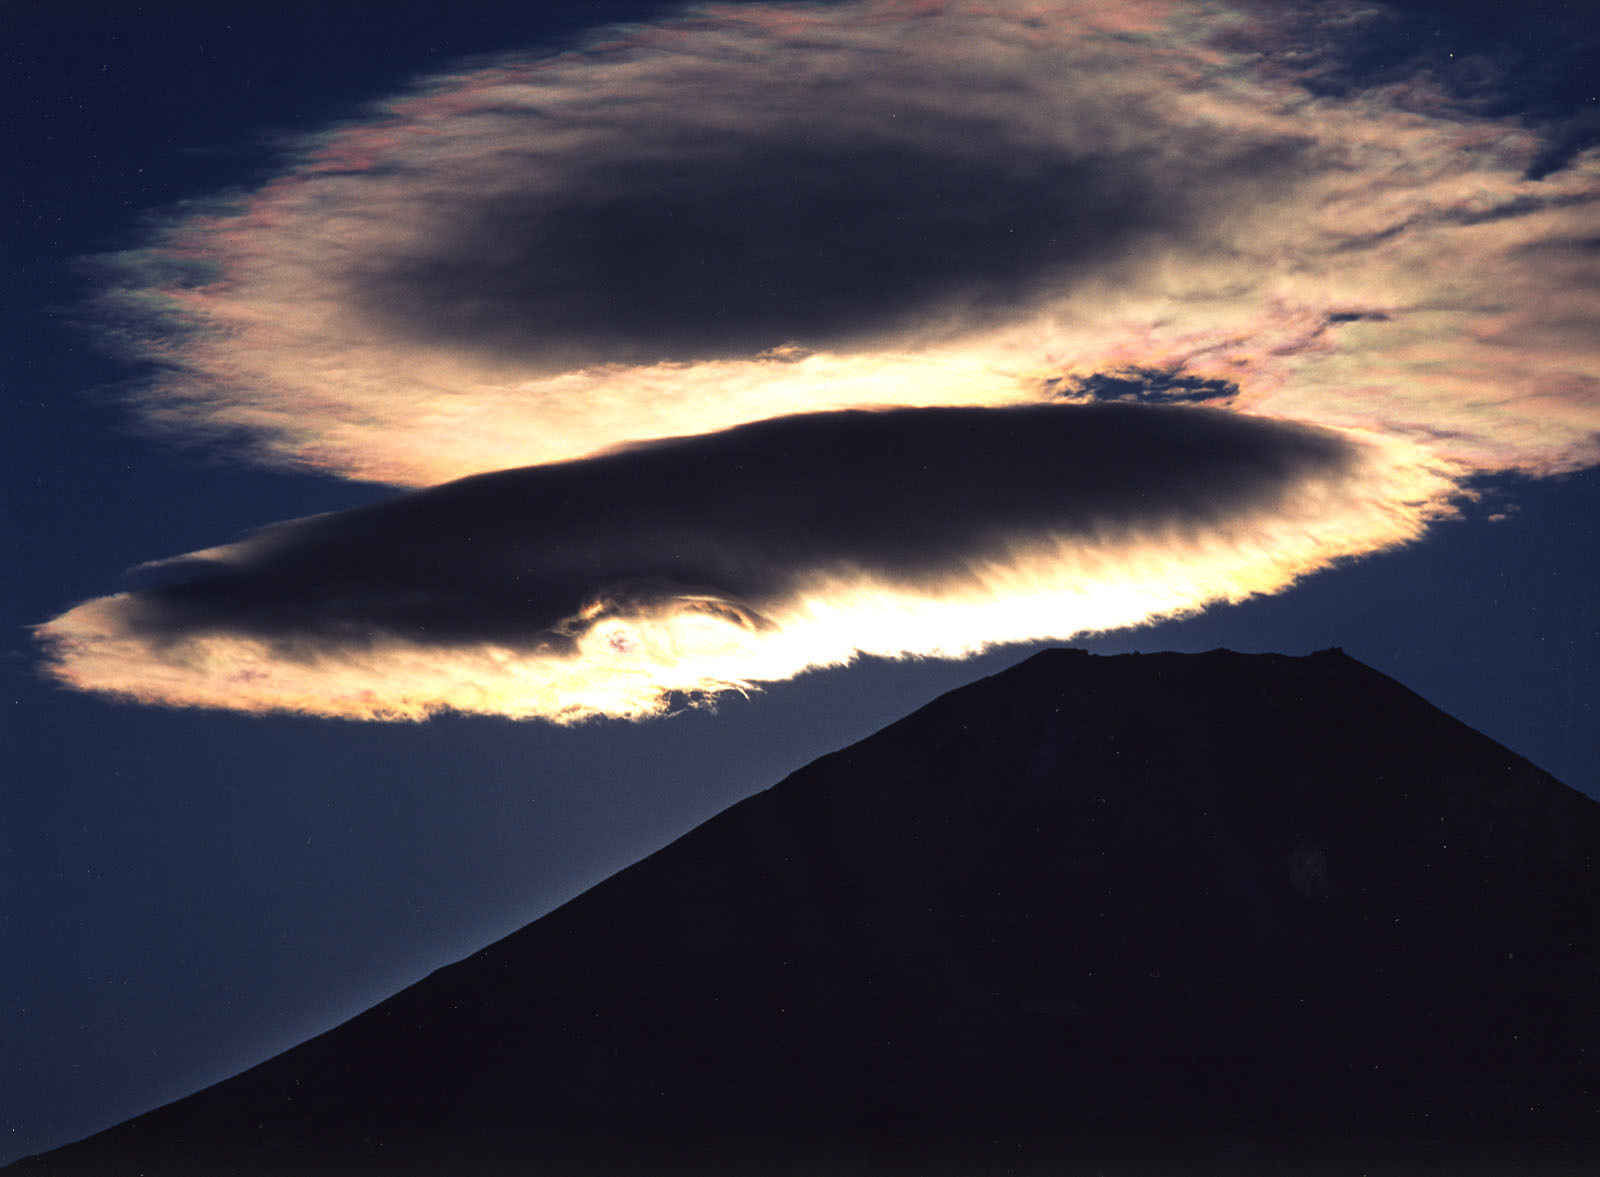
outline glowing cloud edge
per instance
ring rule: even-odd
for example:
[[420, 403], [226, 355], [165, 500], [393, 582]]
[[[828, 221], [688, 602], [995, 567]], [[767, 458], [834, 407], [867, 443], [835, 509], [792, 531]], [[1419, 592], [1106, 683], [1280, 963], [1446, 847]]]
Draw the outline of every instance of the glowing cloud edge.
[[46, 651], [45, 672], [66, 687], [145, 704], [388, 721], [420, 720], [439, 713], [483, 714], [568, 724], [599, 717], [641, 719], [692, 706], [861, 658], [962, 658], [1008, 644], [1057, 641], [1188, 615], [1210, 606], [1278, 592], [1332, 563], [1405, 544], [1452, 511], [1457, 484], [1449, 471], [1394, 439], [1345, 435], [1354, 456], [1341, 470], [1301, 477], [1266, 504], [1199, 528], [1136, 524], [1115, 533], [1032, 537], [973, 560], [935, 582], [913, 586], [836, 570], [817, 570], [774, 599], [746, 603], [697, 593], [637, 602], [595, 601], [560, 625], [571, 645], [555, 653], [542, 641], [432, 644], [388, 633], [357, 647], [291, 643], [240, 633], [151, 634], [141, 630], [136, 592], [89, 600], [34, 631]]

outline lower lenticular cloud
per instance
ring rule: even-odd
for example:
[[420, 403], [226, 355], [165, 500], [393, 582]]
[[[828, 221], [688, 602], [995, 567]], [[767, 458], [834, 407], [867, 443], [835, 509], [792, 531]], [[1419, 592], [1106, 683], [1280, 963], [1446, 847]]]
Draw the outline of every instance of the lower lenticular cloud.
[[667, 710], [676, 694], [691, 701], [851, 660], [859, 654], [963, 656], [1006, 641], [1071, 637], [1277, 590], [1332, 558], [1406, 541], [1420, 532], [1439, 479], [1340, 434], [1205, 409], [1104, 405], [846, 412], [772, 420], [702, 437], [648, 443], [596, 459], [486, 474], [355, 510], [280, 524], [239, 542], [157, 567], [170, 583], [84, 604], [41, 629], [60, 680], [146, 702], [373, 718], [417, 718], [445, 709], [571, 721], [598, 714], [637, 717]]
[[168, 584], [86, 603], [41, 628], [53, 675], [69, 685], [153, 702], [393, 719], [453, 710], [550, 717], [639, 716], [869, 654], [947, 656], [1141, 623], [1285, 587], [1306, 572], [1415, 538], [1481, 473], [1555, 474], [1600, 462], [1600, 153], [1562, 122], [1440, 81], [1421, 57], [1365, 73], [1354, 66], [1375, 5], [988, 0], [704, 6], [555, 54], [513, 54], [440, 75], [296, 145], [269, 183], [180, 208], [142, 248], [105, 259], [104, 327], [156, 373], [137, 399], [151, 425], [267, 464], [427, 490], [361, 511], [298, 521], [159, 567]]

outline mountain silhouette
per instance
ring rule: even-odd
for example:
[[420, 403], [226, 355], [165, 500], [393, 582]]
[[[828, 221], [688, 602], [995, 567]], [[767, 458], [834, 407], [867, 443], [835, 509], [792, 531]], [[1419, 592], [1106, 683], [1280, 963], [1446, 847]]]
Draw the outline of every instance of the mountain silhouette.
[[1027, 1174], [1591, 1174], [1600, 1161], [1600, 806], [1343, 653], [1095, 656], [1056, 649], [946, 695], [862, 742], [817, 760], [534, 923], [316, 1038], [223, 1083], [63, 1149], [17, 1163], [6, 1174], [132, 1177], [657, 1173], [930, 1175]]

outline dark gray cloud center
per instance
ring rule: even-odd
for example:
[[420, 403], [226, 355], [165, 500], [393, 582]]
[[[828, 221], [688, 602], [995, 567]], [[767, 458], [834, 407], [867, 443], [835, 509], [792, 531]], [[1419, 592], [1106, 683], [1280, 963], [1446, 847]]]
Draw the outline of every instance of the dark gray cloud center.
[[444, 202], [426, 246], [410, 255], [375, 259], [348, 279], [366, 310], [411, 336], [503, 352], [558, 368], [596, 362], [632, 363], [741, 357], [787, 343], [831, 349], [956, 315], [967, 325], [992, 320], [1123, 258], [1147, 254], [1154, 242], [1193, 235], [1218, 177], [1258, 177], [1281, 168], [1296, 151], [1290, 144], [1229, 150], [1197, 142], [1186, 164], [1151, 152], [1079, 151], [1000, 140], [1000, 132], [953, 120], [918, 124], [918, 134], [896, 138], [805, 127], [764, 128], [760, 139], [733, 135], [648, 150], [565, 177], [557, 188], [542, 180], [539, 160], [526, 161], [529, 189]]
[[220, 629], [323, 650], [396, 637], [436, 644], [495, 642], [563, 648], [569, 639], [552, 628], [591, 601], [645, 603], [698, 592], [758, 625], [761, 606], [815, 570], [861, 571], [903, 586], [946, 581], [1011, 542], [1040, 537], [1113, 537], [1134, 528], [1201, 529], [1273, 503], [1307, 476], [1339, 474], [1353, 458], [1347, 443], [1322, 430], [1206, 409], [1118, 405], [1042, 406], [993, 409], [943, 408], [837, 412], [773, 419], [711, 435], [650, 443], [593, 459], [481, 475], [350, 511], [276, 525], [251, 538], [235, 564], [189, 559], [164, 568], [174, 582], [139, 591], [132, 627], [153, 638]]

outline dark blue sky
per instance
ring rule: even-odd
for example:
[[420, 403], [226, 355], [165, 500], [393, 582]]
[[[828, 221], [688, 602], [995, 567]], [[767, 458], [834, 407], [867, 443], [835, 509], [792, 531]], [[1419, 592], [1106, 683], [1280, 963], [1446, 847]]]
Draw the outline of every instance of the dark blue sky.
[[[431, 969], [483, 945], [816, 756], [867, 734], [940, 692], [1026, 657], [1019, 646], [965, 662], [879, 663], [808, 675], [718, 707], [642, 724], [598, 722], [570, 729], [474, 717], [387, 726], [138, 707], [65, 691], [41, 680], [28, 628], [122, 584], [128, 567], [228, 540], [253, 527], [378, 499], [383, 487], [247, 469], [139, 435], [116, 399], [135, 371], [99, 351], [77, 312], [91, 284], [74, 259], [137, 243], [147, 215], [181, 200], [268, 176], [283, 135], [315, 129], [427, 69], [465, 55], [560, 42], [592, 22], [648, 14], [638, 5], [356, 5], [329, 19], [311, 5], [12, 4], [0, 8], [9, 209], [0, 292], [6, 639], [0, 861], [0, 1161], [64, 1142], [217, 1079], [353, 1013]], [[1216, 648], [1301, 653], [1336, 644], [1585, 792], [1600, 799], [1600, 475], [1593, 470], [1557, 479], [1486, 483], [1484, 499], [1413, 546], [1322, 572], [1282, 595], [1079, 644], [1096, 651]], [[1508, 26], [1492, 20], [1509, 6], [1415, 5], [1331, 87], [1451, 45], [1524, 72], [1526, 92], [1498, 99], [1548, 137], [1550, 165], [1594, 142], [1593, 83], [1562, 57], [1596, 27], [1590, 5], [1515, 6], [1527, 18]]]

